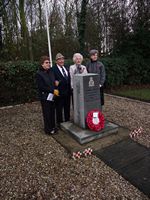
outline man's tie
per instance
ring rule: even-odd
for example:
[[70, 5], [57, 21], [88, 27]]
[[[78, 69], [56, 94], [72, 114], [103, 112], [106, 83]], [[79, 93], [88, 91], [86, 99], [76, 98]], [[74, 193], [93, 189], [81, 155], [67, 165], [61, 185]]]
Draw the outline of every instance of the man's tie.
[[65, 79], [68, 79], [68, 77], [63, 67], [62, 66], [62, 71]]

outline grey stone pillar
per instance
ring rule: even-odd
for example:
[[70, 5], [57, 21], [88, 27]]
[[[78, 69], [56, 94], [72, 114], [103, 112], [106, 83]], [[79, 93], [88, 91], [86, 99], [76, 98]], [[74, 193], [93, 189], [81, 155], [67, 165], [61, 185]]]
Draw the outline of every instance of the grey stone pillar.
[[78, 126], [82, 128], [86, 128], [86, 117], [88, 112], [94, 109], [102, 110], [101, 109], [100, 95], [99, 82], [99, 75], [90, 73], [88, 74], [84, 74], [86, 75], [80, 74], [74, 75], [73, 82], [73, 89], [74, 107], [74, 123], [78, 125]]

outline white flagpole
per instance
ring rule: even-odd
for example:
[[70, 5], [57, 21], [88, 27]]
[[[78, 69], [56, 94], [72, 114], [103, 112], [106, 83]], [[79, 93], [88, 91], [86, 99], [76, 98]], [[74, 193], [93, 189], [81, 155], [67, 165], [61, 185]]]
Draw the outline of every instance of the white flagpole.
[[49, 29], [48, 18], [47, 5], [47, 0], [44, 0], [45, 4], [45, 8], [46, 22], [47, 33], [48, 43], [49, 54], [50, 62], [51, 62], [50, 65], [52, 68], [52, 58], [51, 47], [50, 36]]

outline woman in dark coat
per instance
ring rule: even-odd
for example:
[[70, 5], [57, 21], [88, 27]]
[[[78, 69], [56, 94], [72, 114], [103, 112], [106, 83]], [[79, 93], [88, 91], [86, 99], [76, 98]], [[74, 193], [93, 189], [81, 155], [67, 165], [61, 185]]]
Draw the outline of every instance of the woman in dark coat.
[[42, 56], [40, 62], [41, 66], [40, 67], [36, 74], [36, 80], [38, 88], [39, 98], [41, 102], [42, 109], [44, 122], [44, 130], [46, 134], [54, 134], [58, 131], [57, 130], [55, 126], [55, 109], [54, 100], [54, 96], [58, 96], [58, 90], [55, 89], [55, 79], [53, 71], [50, 65], [49, 57], [45, 56]]
[[99, 81], [100, 91], [101, 101], [101, 105], [104, 105], [104, 91], [103, 91], [105, 79], [105, 68], [103, 64], [99, 61], [98, 60], [98, 50], [92, 49], [94, 50], [92, 50], [88, 53], [90, 53], [90, 60], [87, 64], [86, 66], [87, 68], [88, 73], [98, 73], [99, 75]]

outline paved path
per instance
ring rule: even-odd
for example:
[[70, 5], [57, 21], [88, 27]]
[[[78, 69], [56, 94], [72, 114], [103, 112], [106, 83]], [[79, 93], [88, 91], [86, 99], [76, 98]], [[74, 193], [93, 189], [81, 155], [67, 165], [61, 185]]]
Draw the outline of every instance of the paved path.
[[150, 197], [150, 149], [146, 147], [135, 142], [129, 138], [128, 139], [120, 141], [119, 143], [106, 147], [106, 148], [95, 151], [95, 154], [108, 165], [121, 175], [132, 184], [144, 193]]

